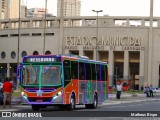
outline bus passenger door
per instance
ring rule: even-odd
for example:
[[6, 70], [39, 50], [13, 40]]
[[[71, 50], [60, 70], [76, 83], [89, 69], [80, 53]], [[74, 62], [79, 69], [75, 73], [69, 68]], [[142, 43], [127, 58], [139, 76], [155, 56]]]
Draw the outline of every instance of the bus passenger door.
[[68, 60], [64, 60], [63, 64], [64, 66], [64, 102], [67, 104], [69, 104], [70, 99], [69, 95], [70, 97], [70, 90], [69, 85], [71, 82], [71, 70], [70, 61]]

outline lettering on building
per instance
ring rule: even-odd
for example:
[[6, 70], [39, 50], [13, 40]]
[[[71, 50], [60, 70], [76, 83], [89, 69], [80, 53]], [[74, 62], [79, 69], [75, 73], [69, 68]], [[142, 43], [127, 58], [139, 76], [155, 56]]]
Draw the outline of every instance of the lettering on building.
[[83, 46], [83, 49], [86, 50], [95, 50], [93, 49], [99, 50], [103, 50], [106, 48], [103, 46], [109, 46], [110, 48], [110, 50], [116, 50], [116, 46], [120, 46], [123, 48], [120, 50], [144, 50], [144, 42], [142, 37], [123, 36], [102, 36], [98, 38], [100, 39], [98, 39], [94, 36], [66, 36], [66, 38], [65, 49], [72, 50], [78, 50], [78, 46]]

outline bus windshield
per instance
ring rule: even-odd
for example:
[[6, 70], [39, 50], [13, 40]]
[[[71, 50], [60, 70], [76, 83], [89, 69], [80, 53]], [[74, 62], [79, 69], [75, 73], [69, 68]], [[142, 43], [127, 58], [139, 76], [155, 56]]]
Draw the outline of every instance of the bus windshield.
[[61, 84], [61, 66], [43, 66], [42, 79], [42, 85], [56, 85]]
[[40, 86], [47, 85], [58, 85], [62, 83], [61, 80], [61, 66], [47, 65], [46, 66], [42, 65], [38, 66], [34, 65], [25, 65], [24, 67], [23, 65], [22, 77], [23, 75], [22, 84], [25, 85], [42, 85]]

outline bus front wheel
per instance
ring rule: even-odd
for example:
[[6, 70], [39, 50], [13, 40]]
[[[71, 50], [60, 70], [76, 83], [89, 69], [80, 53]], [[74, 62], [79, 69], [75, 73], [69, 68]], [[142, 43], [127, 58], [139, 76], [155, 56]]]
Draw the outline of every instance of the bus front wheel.
[[37, 111], [39, 111], [40, 107], [37, 105], [32, 105], [32, 110]]
[[68, 106], [69, 111], [70, 110], [74, 110], [75, 108], [75, 98], [73, 94], [70, 99], [70, 104]]

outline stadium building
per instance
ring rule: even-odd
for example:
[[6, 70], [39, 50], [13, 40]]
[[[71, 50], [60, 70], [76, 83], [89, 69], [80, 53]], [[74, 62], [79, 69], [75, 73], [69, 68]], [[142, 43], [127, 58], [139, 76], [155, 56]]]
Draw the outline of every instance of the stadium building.
[[[113, 16], [84, 16], [77, 16], [73, 17], [71, 16], [47, 17], [45, 21], [40, 18], [28, 18], [20, 19], [20, 23], [18, 19], [1, 19], [0, 22], [0, 79], [3, 79], [7, 76], [9, 76], [16, 81], [16, 73], [17, 65], [22, 61], [22, 57], [26, 55], [49, 54], [73, 54], [87, 56], [91, 59], [95, 60], [106, 61], [108, 62], [109, 72], [109, 79], [110, 85], [115, 85], [117, 79], [130, 80], [131, 84], [135, 89], [139, 89], [142, 85], [151, 84], [156, 87], [160, 87], [160, 53], [159, 55], [160, 47], [159, 48], [160, 40], [160, 17], [153, 17], [153, 12], [151, 12], [149, 17], [137, 17], [133, 16], [129, 17], [121, 16], [117, 17]], [[72, 24], [76, 22], [75, 21], [79, 23], [79, 26]], [[19, 23], [21, 25], [18, 27], [17, 27]], [[151, 11], [153, 9], [151, 6]]]

